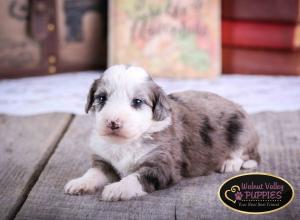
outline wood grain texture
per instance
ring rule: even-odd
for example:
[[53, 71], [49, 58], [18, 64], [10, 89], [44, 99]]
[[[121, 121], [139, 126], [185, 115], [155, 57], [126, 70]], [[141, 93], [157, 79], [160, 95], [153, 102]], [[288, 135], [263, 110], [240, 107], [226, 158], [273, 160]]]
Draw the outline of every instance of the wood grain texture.
[[67, 114], [48, 114], [44, 115], [24, 117], [19, 117], [0, 115], [0, 199], [0, 219], [12, 219], [26, 198], [31, 188], [37, 179], [43, 168], [46, 162], [53, 152], [60, 138], [71, 119], [71, 115]]
[[[88, 138], [91, 127], [91, 118], [81, 116], [76, 117], [68, 131], [50, 160], [17, 216], [17, 219], [242, 219], [258, 219], [257, 215], [245, 215], [229, 210], [218, 200], [217, 193], [218, 189], [223, 182], [238, 173], [216, 174], [183, 180], [178, 184], [165, 190], [158, 191], [144, 197], [130, 201], [118, 202], [104, 202], [98, 200], [100, 193], [94, 195], [72, 196], [63, 194], [63, 187], [68, 180], [83, 174], [90, 164], [88, 152]], [[259, 219], [300, 219], [299, 207], [300, 207], [299, 193], [300, 185], [300, 175], [299, 171], [300, 163], [298, 159], [300, 155], [300, 112], [270, 113], [260, 113], [252, 116], [261, 139], [260, 148], [262, 155], [262, 163], [255, 171], [268, 172], [285, 178], [294, 186], [296, 193], [295, 199], [287, 208], [268, 215], [260, 215]]]

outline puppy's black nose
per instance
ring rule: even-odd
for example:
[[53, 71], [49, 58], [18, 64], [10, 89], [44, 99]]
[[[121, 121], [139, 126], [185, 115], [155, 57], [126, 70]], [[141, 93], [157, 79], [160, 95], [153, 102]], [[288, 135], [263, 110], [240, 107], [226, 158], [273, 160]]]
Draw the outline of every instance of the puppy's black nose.
[[116, 121], [111, 121], [107, 123], [107, 127], [108, 127], [112, 130], [116, 130], [120, 128], [121, 126], [120, 122]]

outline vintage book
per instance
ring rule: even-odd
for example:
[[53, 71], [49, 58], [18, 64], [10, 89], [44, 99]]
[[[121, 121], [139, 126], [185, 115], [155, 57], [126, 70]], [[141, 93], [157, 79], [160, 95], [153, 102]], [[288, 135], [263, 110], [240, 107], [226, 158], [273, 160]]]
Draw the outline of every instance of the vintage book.
[[222, 17], [224, 18], [242, 20], [269, 21], [278, 22], [300, 22], [300, 0], [222, 0]]
[[300, 75], [300, 51], [264, 50], [233, 48], [223, 47], [222, 51], [223, 65], [223, 73], [253, 74], [266, 75]]
[[222, 45], [228, 46], [245, 47], [258, 48], [281, 49], [287, 49], [294, 50], [300, 47], [300, 24], [277, 23], [267, 22], [258, 22], [234, 20], [226, 20], [222, 19]]
[[188, 0], [184, 1], [172, 0], [155, 1], [147, 0], [142, 1], [138, 0], [113, 0], [109, 2], [110, 14], [109, 27], [109, 64], [125, 63], [142, 66], [146, 69], [154, 76], [184, 78], [193, 78], [197, 77], [214, 78], [220, 74], [220, 0]]
[[12, 1], [0, 0], [0, 78], [4, 78], [21, 77], [35, 75], [53, 74], [65, 71], [74, 71], [98, 69], [106, 66], [107, 24], [106, 26], [107, 10], [107, 0], [28, 0]]

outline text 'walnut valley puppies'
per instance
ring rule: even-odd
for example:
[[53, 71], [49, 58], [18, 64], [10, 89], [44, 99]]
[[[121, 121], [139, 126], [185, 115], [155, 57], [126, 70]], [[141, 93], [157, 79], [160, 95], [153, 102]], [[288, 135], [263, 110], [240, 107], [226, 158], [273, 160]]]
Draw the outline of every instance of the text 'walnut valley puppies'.
[[102, 199], [107, 201], [124, 200], [150, 193], [156, 190], [165, 188], [179, 181], [183, 178], [204, 175], [215, 171], [224, 172], [238, 171], [242, 168], [255, 168], [260, 160], [257, 149], [258, 137], [253, 126], [250, 121], [249, 117], [240, 106], [215, 94], [204, 92], [188, 91], [166, 95], [163, 91], [151, 78], [146, 71], [139, 67], [120, 65], [110, 67], [104, 72], [99, 79], [95, 80], [89, 92], [86, 107], [86, 112], [90, 111], [94, 113], [95, 119], [95, 125], [91, 137], [90, 147], [93, 151], [93, 166], [82, 177], [69, 181], [65, 187], [65, 193], [72, 194], [90, 193], [102, 189]]

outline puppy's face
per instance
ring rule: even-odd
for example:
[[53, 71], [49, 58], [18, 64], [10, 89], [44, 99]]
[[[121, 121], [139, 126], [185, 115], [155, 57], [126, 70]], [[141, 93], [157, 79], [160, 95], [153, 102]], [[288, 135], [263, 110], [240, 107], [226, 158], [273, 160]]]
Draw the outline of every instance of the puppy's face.
[[170, 121], [170, 108], [165, 94], [159, 86], [153, 82], [151, 78], [142, 68], [136, 67], [128, 67], [124, 65], [118, 65], [111, 67], [104, 72], [100, 79], [94, 81], [89, 92], [86, 108], [86, 112], [91, 111], [95, 113], [96, 117], [96, 130], [99, 135], [112, 141], [128, 141], [137, 139], [142, 135], [148, 132], [154, 132], [168, 125]]

